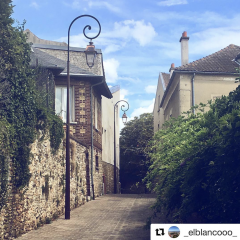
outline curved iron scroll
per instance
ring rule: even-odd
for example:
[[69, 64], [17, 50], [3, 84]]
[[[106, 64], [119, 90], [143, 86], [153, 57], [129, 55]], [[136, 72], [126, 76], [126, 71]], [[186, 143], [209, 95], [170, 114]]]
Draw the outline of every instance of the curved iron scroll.
[[83, 33], [85, 37], [91, 40], [97, 38], [101, 32], [101, 26], [99, 21], [94, 17], [90, 15], [83, 15], [76, 17], [71, 23], [69, 27], [68, 34], [69, 37], [70, 33], [70, 29], [73, 23], [78, 19], [84, 17], [88, 17], [92, 18], [97, 21], [97, 22], [99, 26], [99, 30], [98, 34], [94, 37], [88, 37], [85, 32], [85, 31], [88, 27], [88, 30], [91, 30], [91, 26], [90, 25], [86, 25], [83, 30]]
[[128, 102], [124, 100], [121, 100], [117, 102], [114, 106], [115, 109], [115, 107], [118, 103], [122, 101], [126, 103], [127, 103], [127, 109], [124, 110], [123, 108], [125, 108], [125, 105], [121, 105], [121, 110], [125, 113], [129, 108], [129, 103]]

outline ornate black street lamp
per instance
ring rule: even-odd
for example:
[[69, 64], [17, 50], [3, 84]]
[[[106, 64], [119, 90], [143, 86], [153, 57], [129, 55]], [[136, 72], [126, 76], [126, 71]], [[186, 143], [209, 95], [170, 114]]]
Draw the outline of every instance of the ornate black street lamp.
[[125, 125], [127, 121], [127, 116], [125, 112], [129, 109], [129, 105], [127, 101], [123, 100], [121, 100], [117, 102], [114, 106], [114, 194], [118, 193], [117, 192], [117, 185], [116, 168], [116, 138], [115, 121], [115, 111], [116, 111], [115, 109], [118, 103], [122, 101], [126, 103], [127, 103], [127, 109], [124, 110], [125, 105], [123, 105], [122, 104], [121, 109], [124, 113], [122, 117], [122, 120], [124, 124]]
[[91, 26], [90, 25], [86, 25], [83, 30], [83, 33], [86, 38], [90, 39], [90, 42], [85, 51], [87, 65], [91, 68], [94, 64], [94, 60], [96, 56], [95, 46], [93, 44], [92, 39], [94, 39], [98, 37], [101, 31], [101, 26], [98, 20], [94, 17], [90, 15], [83, 15], [76, 17], [71, 23], [68, 30], [68, 48], [67, 69], [67, 111], [66, 132], [66, 180], [65, 201], [65, 219], [70, 219], [70, 132], [69, 134], [70, 128], [70, 96], [69, 92], [70, 88], [70, 80], [69, 67], [70, 63], [69, 58], [69, 51], [70, 45], [69, 47], [70, 39], [70, 30], [73, 23], [78, 19], [84, 17], [88, 17], [92, 18], [96, 20], [99, 26], [99, 30], [98, 34], [94, 37], [90, 37], [86, 36], [85, 31], [87, 27], [89, 31], [90, 29], [91, 31]]

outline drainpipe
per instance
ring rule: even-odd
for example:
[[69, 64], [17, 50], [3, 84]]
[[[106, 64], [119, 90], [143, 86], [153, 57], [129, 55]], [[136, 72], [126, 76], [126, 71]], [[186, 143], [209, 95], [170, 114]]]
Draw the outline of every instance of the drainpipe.
[[[195, 74], [196, 73], [193, 73], [192, 82], [192, 107], [196, 106], [195, 105], [195, 99], [194, 88]], [[193, 114], [195, 114], [195, 109], [192, 110]]]
[[103, 77], [101, 82], [93, 85], [91, 87], [90, 96], [90, 100], [91, 116], [91, 174], [92, 190], [93, 200], [95, 200], [94, 188], [93, 175], [93, 113], [92, 104], [93, 106], [92, 101], [92, 91], [93, 87], [94, 87], [103, 83], [105, 78], [105, 73], [103, 67], [103, 58], [101, 54], [102, 67], [103, 71]]

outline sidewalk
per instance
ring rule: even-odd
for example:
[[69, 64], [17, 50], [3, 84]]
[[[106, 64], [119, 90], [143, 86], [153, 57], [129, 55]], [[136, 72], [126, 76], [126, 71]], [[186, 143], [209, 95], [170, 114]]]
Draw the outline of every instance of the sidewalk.
[[151, 214], [150, 206], [154, 203], [155, 199], [152, 195], [123, 194], [119, 195], [105, 195], [95, 199], [94, 201], [91, 201], [82, 206], [71, 211], [71, 220], [65, 220], [63, 216], [49, 224], [44, 225], [44, 226], [23, 235], [16, 239], [21, 240], [68, 240], [72, 239], [89, 240], [93, 240], [97, 239], [102, 240], [116, 240], [114, 239], [123, 240], [150, 240], [150, 231], [143, 229], [147, 219]]

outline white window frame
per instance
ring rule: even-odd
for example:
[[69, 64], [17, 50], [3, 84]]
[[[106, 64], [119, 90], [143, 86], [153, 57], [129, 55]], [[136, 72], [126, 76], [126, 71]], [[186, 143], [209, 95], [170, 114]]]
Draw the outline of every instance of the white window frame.
[[[67, 90], [67, 86], [61, 85], [56, 85], [55, 88], [55, 111], [57, 115], [62, 117], [64, 123], [66, 123], [66, 119], [64, 117], [64, 111], [67, 116], [66, 111], [63, 110], [63, 104], [67, 105], [67, 104], [66, 100], [64, 101], [64, 90]], [[75, 103], [74, 86], [70, 86], [70, 119], [70, 123], [74, 123], [75, 117]], [[56, 97], [57, 93], [57, 89], [61, 89], [61, 112], [57, 112], [57, 110], [56, 105], [57, 105], [56, 101], [57, 101]], [[67, 93], [67, 91], [65, 91], [66, 95]], [[67, 95], [66, 97], [65, 99], [67, 99]], [[66, 110], [66, 107], [65, 108]]]

